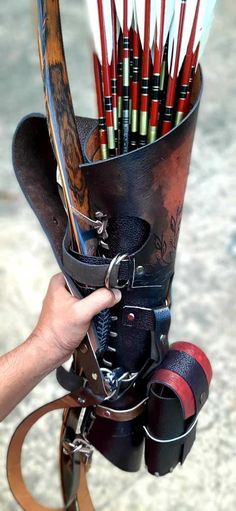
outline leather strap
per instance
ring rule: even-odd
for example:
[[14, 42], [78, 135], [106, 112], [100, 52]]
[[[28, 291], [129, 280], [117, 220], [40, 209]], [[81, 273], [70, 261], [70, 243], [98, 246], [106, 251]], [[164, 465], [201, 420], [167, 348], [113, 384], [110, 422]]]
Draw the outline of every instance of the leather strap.
[[127, 284], [132, 282], [134, 269], [134, 264], [130, 258], [120, 260], [119, 263], [112, 265], [112, 259], [99, 257], [88, 257], [73, 253], [70, 249], [69, 245], [70, 241], [67, 232], [64, 238], [62, 247], [63, 251], [62, 255], [64, 270], [69, 276], [81, 285], [91, 288], [104, 287], [106, 284], [107, 275], [109, 274], [109, 288], [116, 288], [123, 287], [123, 283]]
[[146, 398], [133, 407], [128, 409], [120, 410], [118, 410], [107, 407], [101, 405], [97, 405], [95, 411], [95, 415], [103, 418], [112, 420], [116, 422], [122, 422], [130, 421], [136, 418], [137, 417], [144, 411], [147, 398]]
[[194, 396], [196, 409], [195, 413], [199, 413], [200, 410], [208, 397], [209, 391], [209, 385], [204, 371], [201, 366], [193, 356], [191, 356], [187, 353], [181, 351], [175, 350], [170, 350], [161, 365], [161, 369], [166, 369], [170, 371], [176, 373], [185, 380], [191, 389]]
[[171, 316], [170, 313], [170, 308], [167, 306], [161, 306], [155, 309], [130, 305], [126, 305], [123, 307], [122, 318], [122, 324], [131, 328], [131, 327], [148, 331], [156, 331], [159, 338], [161, 334], [162, 335], [167, 335], [170, 327]]
[[56, 377], [58, 382], [62, 387], [68, 391], [72, 392], [83, 386], [84, 382], [84, 377], [81, 376], [71, 371], [73, 370], [67, 371], [63, 366], [59, 366], [56, 370]]
[[[21, 468], [21, 457], [23, 444], [26, 436], [33, 425], [42, 417], [47, 413], [54, 410], [64, 409], [64, 418], [62, 427], [60, 447], [61, 453], [61, 469], [63, 493], [67, 511], [77, 511], [77, 504], [78, 502], [80, 511], [94, 511], [86, 479], [86, 463], [82, 461], [81, 457], [69, 458], [63, 451], [63, 441], [67, 427], [71, 430], [71, 422], [75, 424], [80, 414], [73, 412], [73, 408], [79, 408], [78, 400], [68, 393], [66, 396], [51, 402], [41, 407], [25, 418], [17, 428], [13, 435], [8, 449], [7, 460], [7, 475], [10, 488], [15, 498], [24, 511], [62, 511], [66, 508], [53, 508], [43, 505], [36, 501], [27, 488], [24, 481]], [[100, 405], [96, 406], [96, 415], [112, 420], [119, 421], [129, 421], [135, 418], [144, 411], [146, 399], [132, 408], [120, 411], [108, 408]], [[69, 487], [65, 486], [69, 483]]]
[[156, 371], [151, 383], [158, 383], [167, 387], [171, 389], [179, 399], [183, 411], [183, 415], [185, 419], [192, 417], [196, 413], [196, 409], [194, 396], [190, 387], [186, 381], [178, 374], [165, 368], [160, 368]]
[[176, 342], [171, 344], [170, 349], [173, 350], [177, 350], [186, 353], [191, 356], [199, 363], [203, 370], [207, 379], [209, 386], [212, 378], [212, 370], [210, 362], [205, 353], [197, 346], [189, 342], [185, 341], [178, 341]]
[[[37, 502], [26, 487], [23, 477], [21, 467], [21, 456], [24, 439], [31, 428], [41, 417], [52, 410], [79, 407], [78, 400], [74, 398], [68, 393], [67, 395], [43, 406], [28, 416], [18, 427], [13, 435], [8, 449], [7, 460], [7, 475], [10, 488], [15, 498], [24, 511], [64, 511], [65, 508], [57, 508], [57, 509], [45, 506]], [[80, 473], [80, 480], [79, 489], [76, 496], [79, 506], [79, 511], [94, 511], [94, 509], [89, 492], [86, 479], [86, 466], [81, 462]]]
[[212, 376], [212, 371], [210, 363], [205, 353], [192, 343], [180, 341], [172, 344], [166, 356], [160, 366], [154, 372], [150, 382], [149, 387], [154, 383], [160, 383], [170, 388], [176, 395], [180, 401], [185, 419], [191, 417], [191, 415], [198, 414], [207, 399], [209, 391], [209, 386]]
[[[77, 445], [72, 442], [77, 438], [76, 431], [81, 412], [81, 408], [77, 408], [64, 409], [61, 431], [60, 446], [60, 462], [61, 484], [65, 506], [67, 511], [78, 511], [78, 500], [79, 502], [79, 510], [87, 510], [92, 511], [93, 507], [87, 486], [86, 479], [86, 472], [91, 460], [81, 453], [81, 449], [75, 450]], [[93, 451], [91, 446], [89, 446], [89, 451], [91, 455]], [[71, 449], [70, 445], [75, 445], [75, 447]], [[81, 443], [79, 447], [83, 447]], [[83, 480], [82, 486], [80, 485]]]

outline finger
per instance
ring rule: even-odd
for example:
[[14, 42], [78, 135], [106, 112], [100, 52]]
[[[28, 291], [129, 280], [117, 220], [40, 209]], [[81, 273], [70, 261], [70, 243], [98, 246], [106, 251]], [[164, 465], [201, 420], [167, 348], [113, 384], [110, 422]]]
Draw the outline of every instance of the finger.
[[50, 279], [49, 288], [54, 291], [56, 291], [61, 288], [65, 288], [65, 281], [63, 273], [59, 272], [61, 273], [56, 274]]
[[90, 322], [93, 317], [104, 309], [109, 308], [113, 306], [119, 302], [122, 296], [120, 290], [116, 289], [111, 290], [103, 288], [95, 291], [88, 296], [89, 297], [84, 298], [79, 302], [76, 305], [80, 314], [80, 318], [86, 323]]
[[[72, 298], [73, 295], [71, 293], [67, 285], [67, 283], [63, 273], [58, 273], [51, 278], [49, 286], [48, 291], [54, 295], [55, 293], [57, 297], [57, 298], [64, 299]], [[77, 300], [81, 299], [77, 296]], [[75, 299], [74, 296], [73, 299]]]

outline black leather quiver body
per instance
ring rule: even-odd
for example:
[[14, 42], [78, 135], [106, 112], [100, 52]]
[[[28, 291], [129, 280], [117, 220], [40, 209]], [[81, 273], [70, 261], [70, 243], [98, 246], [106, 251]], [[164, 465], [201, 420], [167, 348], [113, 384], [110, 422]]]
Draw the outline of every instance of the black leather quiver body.
[[[201, 92], [201, 75], [199, 71], [194, 82], [191, 111], [183, 121], [169, 133], [153, 143], [124, 155], [100, 162], [96, 121], [78, 118], [78, 129], [85, 162], [82, 166], [89, 192], [92, 216], [106, 222], [107, 239], [100, 239], [97, 257], [82, 256], [72, 251], [67, 230], [67, 218], [58, 190], [56, 175], [56, 163], [50, 143], [45, 117], [38, 115], [27, 116], [18, 126], [13, 143], [13, 160], [18, 181], [40, 222], [51, 244], [54, 253], [72, 292], [83, 296], [97, 287], [122, 288], [122, 300], [110, 311], [105, 311], [95, 318], [92, 326], [93, 334], [77, 349], [72, 369], [67, 382], [65, 372], [59, 370], [59, 380], [68, 388], [86, 384], [90, 395], [94, 396], [94, 404], [86, 409], [82, 427], [87, 439], [114, 464], [123, 470], [136, 471], [140, 467], [146, 430], [146, 463], [151, 473], [164, 474], [171, 470], [178, 462], [182, 462], [193, 443], [198, 407], [192, 406], [192, 416], [186, 417], [180, 398], [171, 387], [168, 392], [175, 393], [162, 404], [158, 395], [164, 387], [166, 382], [151, 383], [154, 373], [168, 356], [168, 335], [170, 324], [171, 286], [174, 274], [175, 259], [192, 147]], [[170, 439], [182, 436], [181, 448], [171, 449], [169, 445], [156, 442], [150, 447], [150, 442], [154, 442], [148, 434]], [[203, 371], [198, 371], [203, 380], [197, 390], [191, 386], [191, 378], [186, 377], [196, 406], [199, 389], [207, 395], [207, 386]], [[82, 366], [84, 374], [78, 377]], [[152, 457], [150, 451], [158, 453]], [[176, 371], [173, 363], [171, 371]], [[189, 371], [196, 370], [192, 365]]]

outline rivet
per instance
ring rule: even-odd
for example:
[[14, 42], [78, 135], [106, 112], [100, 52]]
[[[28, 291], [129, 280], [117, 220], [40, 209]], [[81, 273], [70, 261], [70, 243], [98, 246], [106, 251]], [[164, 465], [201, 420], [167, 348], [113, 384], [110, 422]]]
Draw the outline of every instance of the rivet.
[[161, 340], [162, 344], [166, 344], [167, 342], [167, 335], [163, 334], [160, 336], [160, 342]]
[[105, 410], [104, 412], [104, 416], [106, 417], [110, 417], [111, 416], [111, 412], [109, 410]]
[[206, 399], [206, 394], [207, 393], [203, 392], [200, 397], [200, 401], [202, 405], [205, 401]]
[[87, 345], [84, 343], [82, 343], [79, 348], [80, 350], [83, 354], [87, 353], [88, 349]]
[[156, 471], [154, 475], [157, 477], [159, 477], [161, 475], [157, 472]]
[[92, 373], [92, 379], [96, 381], [98, 378], [98, 377], [97, 373]]
[[169, 472], [172, 473], [174, 469], [174, 467], [170, 467]]
[[132, 321], [131, 322], [135, 320], [135, 315], [133, 313], [129, 313], [127, 317], [128, 321]]
[[86, 400], [84, 398], [80, 397], [78, 397], [78, 400], [79, 404], [83, 405], [84, 403], [85, 405]]
[[139, 276], [143, 275], [145, 270], [144, 271], [144, 267], [142, 266], [137, 266], [136, 270], [136, 274]]

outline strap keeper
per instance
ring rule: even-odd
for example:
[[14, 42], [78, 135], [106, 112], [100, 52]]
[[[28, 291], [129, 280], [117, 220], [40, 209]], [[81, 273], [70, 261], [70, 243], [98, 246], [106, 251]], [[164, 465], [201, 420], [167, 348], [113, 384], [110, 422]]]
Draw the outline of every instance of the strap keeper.
[[169, 348], [168, 336], [171, 320], [171, 316], [170, 309], [167, 304], [164, 306], [153, 309], [154, 319], [154, 327], [151, 333], [151, 358], [159, 363], [163, 360], [167, 353]]

